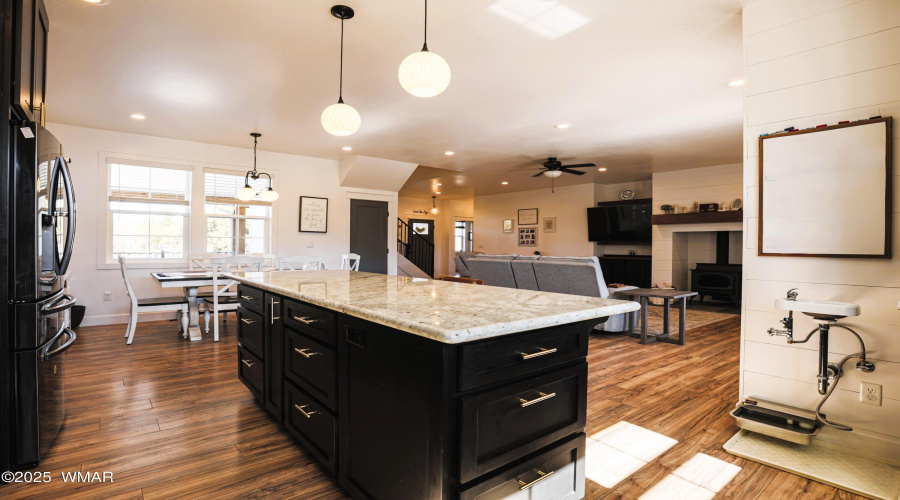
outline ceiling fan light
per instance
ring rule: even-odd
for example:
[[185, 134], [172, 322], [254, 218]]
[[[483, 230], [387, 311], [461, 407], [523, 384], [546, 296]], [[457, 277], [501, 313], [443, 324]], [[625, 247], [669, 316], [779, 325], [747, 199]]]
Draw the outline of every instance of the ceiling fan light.
[[550, 178], [556, 178], [562, 175], [562, 171], [558, 170], [547, 170], [543, 172], [544, 175]]
[[324, 110], [321, 116], [321, 123], [323, 127], [328, 133], [338, 136], [348, 136], [357, 132], [361, 125], [361, 119], [360, 115], [352, 106], [342, 103], [337, 103], [329, 106]]
[[253, 188], [246, 184], [244, 187], [238, 190], [236, 195], [238, 199], [243, 201], [247, 201], [251, 200], [256, 197], [256, 193]]
[[270, 187], [266, 190], [262, 192], [260, 196], [261, 196], [262, 200], [272, 202], [276, 201], [279, 197], [279, 194]]
[[401, 85], [406, 91], [415, 96], [425, 98], [436, 96], [444, 91], [450, 83], [451, 73], [448, 63], [439, 55], [430, 51], [425, 50], [408, 55], [399, 66], [398, 77]]

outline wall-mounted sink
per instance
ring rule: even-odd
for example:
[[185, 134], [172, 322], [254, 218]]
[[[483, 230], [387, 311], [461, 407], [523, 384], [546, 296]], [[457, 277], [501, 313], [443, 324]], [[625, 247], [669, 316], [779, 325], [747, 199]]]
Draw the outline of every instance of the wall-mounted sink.
[[783, 298], [775, 300], [775, 308], [783, 310], [800, 312], [813, 317], [823, 319], [837, 319], [850, 316], [858, 316], [860, 313], [860, 307], [858, 304], [834, 301], [815, 300], [801, 299], [791, 300]]

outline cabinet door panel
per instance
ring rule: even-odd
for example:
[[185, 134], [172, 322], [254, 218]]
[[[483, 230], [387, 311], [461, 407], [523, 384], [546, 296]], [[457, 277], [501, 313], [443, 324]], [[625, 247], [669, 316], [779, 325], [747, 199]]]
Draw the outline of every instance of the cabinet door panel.
[[282, 299], [277, 295], [265, 294], [265, 305], [266, 313], [264, 318], [265, 328], [264, 348], [266, 352], [266, 372], [265, 405], [270, 412], [279, 422], [283, 421], [282, 405], [284, 400], [283, 393], [283, 367], [284, 359], [282, 351], [284, 345], [283, 336], [283, 325], [281, 317], [281, 305]]
[[259, 314], [241, 306], [237, 309], [238, 325], [238, 340], [249, 350], [261, 358], [265, 356], [263, 348], [264, 344], [263, 331], [264, 326], [263, 321], [263, 317]]
[[36, 4], [35, 0], [22, 0], [13, 3], [18, 9], [16, 13], [17, 29], [15, 34], [17, 43], [16, 58], [13, 83], [12, 104], [21, 110], [27, 120], [33, 120], [33, 114], [31, 108], [33, 84], [33, 58], [35, 26], [35, 11]]
[[337, 375], [334, 350], [310, 338], [288, 329], [285, 330], [284, 349], [285, 375], [315, 397], [332, 410], [336, 409], [336, 379]]

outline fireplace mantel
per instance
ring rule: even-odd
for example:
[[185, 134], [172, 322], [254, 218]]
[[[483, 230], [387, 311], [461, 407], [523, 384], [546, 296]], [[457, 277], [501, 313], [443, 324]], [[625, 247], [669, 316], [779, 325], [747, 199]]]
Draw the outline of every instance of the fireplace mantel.
[[735, 210], [733, 211], [699, 212], [680, 214], [656, 214], [651, 216], [651, 223], [654, 225], [689, 224], [708, 224], [713, 223], [742, 222], [743, 218], [743, 210]]

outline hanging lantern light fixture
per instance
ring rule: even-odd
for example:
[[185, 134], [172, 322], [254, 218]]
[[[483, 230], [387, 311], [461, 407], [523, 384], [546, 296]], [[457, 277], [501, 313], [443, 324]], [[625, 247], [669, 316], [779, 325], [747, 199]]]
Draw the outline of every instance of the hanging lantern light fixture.
[[279, 195], [272, 187], [272, 178], [270, 174], [263, 172], [257, 172], [257, 149], [258, 139], [262, 135], [258, 133], [249, 134], [254, 138], [254, 157], [253, 170], [246, 173], [245, 178], [245, 186], [237, 191], [236, 195], [239, 200], [248, 201], [256, 197], [258, 193], [250, 186], [249, 181], [251, 179], [255, 180], [263, 176], [269, 177], [269, 186], [259, 194], [262, 200], [272, 202], [278, 199]]
[[442, 57], [435, 53], [429, 51], [427, 44], [427, 0], [425, 0], [424, 44], [422, 50], [406, 57], [399, 66], [398, 76], [401, 86], [412, 95], [425, 98], [432, 97], [441, 93], [448, 87], [451, 77], [449, 65]]
[[344, 103], [342, 96], [343, 54], [343, 48], [344, 20], [354, 18], [354, 12], [352, 8], [341, 5], [334, 5], [331, 10], [331, 14], [335, 17], [341, 19], [341, 33], [339, 98], [337, 103], [329, 106], [324, 110], [321, 116], [321, 123], [323, 127], [328, 133], [338, 136], [348, 136], [357, 132], [361, 125], [361, 118], [358, 112], [351, 106]]
[[436, 196], [433, 195], [432, 197], [433, 201], [433, 207], [431, 210], [431, 214], [436, 215], [438, 214], [439, 210], [436, 206]]

